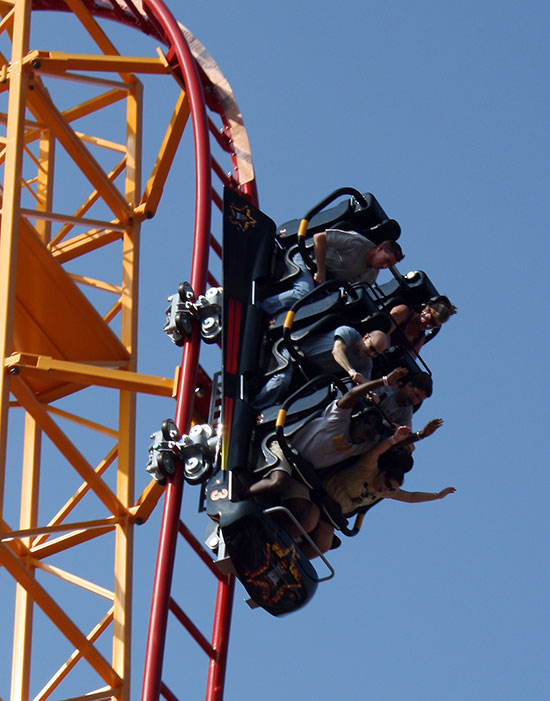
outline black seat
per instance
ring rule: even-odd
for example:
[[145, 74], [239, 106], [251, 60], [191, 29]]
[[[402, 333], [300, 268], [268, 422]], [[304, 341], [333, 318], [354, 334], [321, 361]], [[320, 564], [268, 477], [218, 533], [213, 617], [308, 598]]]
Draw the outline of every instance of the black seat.
[[[291, 437], [312, 419], [320, 415], [324, 409], [339, 393], [338, 387], [329, 381], [324, 385], [315, 390], [297, 397], [288, 408], [285, 420], [286, 435]], [[259, 458], [251, 468], [257, 477], [274, 468], [278, 460], [269, 449], [269, 445], [276, 437], [276, 422], [282, 406], [276, 406], [263, 410], [263, 422], [257, 425], [255, 431], [253, 452], [258, 454]]]
[[[334, 314], [329, 316], [319, 319], [310, 326], [293, 331], [285, 330], [284, 340], [285, 345], [293, 359], [307, 376], [311, 377], [319, 373], [319, 359], [323, 359], [326, 354], [316, 356], [303, 352], [304, 342], [316, 336], [327, 335], [339, 328], [346, 325], [346, 321]], [[389, 323], [386, 315], [375, 313], [353, 324], [353, 328], [362, 336], [370, 331], [380, 330], [386, 333], [389, 329]], [[336, 365], [330, 372], [338, 377], [347, 377], [345, 370]]]
[[[295, 313], [292, 325], [294, 329], [309, 325], [315, 321], [330, 314], [335, 314], [342, 320], [341, 325], [354, 325], [362, 320], [378, 311], [378, 307], [362, 285], [346, 283], [338, 280], [329, 280], [316, 288], [302, 298], [299, 304], [291, 308]], [[289, 309], [279, 313], [266, 333], [270, 339], [274, 339], [282, 335], [285, 320]]]
[[[323, 210], [310, 218], [307, 231], [308, 236], [332, 228], [355, 231], [361, 234], [378, 244], [385, 240], [397, 240], [401, 232], [399, 225], [395, 220], [390, 219], [374, 195], [368, 192], [362, 195], [365, 201], [366, 206], [362, 206], [354, 196], [333, 207]], [[301, 219], [293, 219], [282, 224], [277, 227], [281, 244], [288, 248], [296, 242]]]
[[[394, 279], [382, 285], [373, 285], [367, 290], [367, 294], [378, 304], [379, 308], [384, 310], [388, 313], [396, 306], [403, 304], [418, 312], [428, 303], [442, 297], [424, 271], [413, 271], [404, 276], [394, 274]], [[440, 332], [440, 326], [430, 330], [426, 335], [424, 344], [432, 340]], [[407, 348], [412, 349], [411, 345], [401, 332], [402, 339], [398, 342]]]
[[431, 375], [429, 367], [422, 361], [422, 368], [406, 347], [394, 345], [375, 358], [373, 364], [373, 369], [371, 375], [372, 379], [376, 379], [388, 374], [393, 370], [399, 367], [404, 367], [408, 370], [408, 374], [405, 379], [409, 378], [420, 372], [426, 372]]
[[298, 246], [295, 244], [290, 247], [282, 247], [279, 242], [275, 240], [274, 244], [273, 253], [269, 275], [265, 275], [262, 279], [258, 280], [258, 296], [260, 300], [264, 299], [287, 289], [290, 289], [295, 279], [300, 273], [300, 269], [293, 260], [296, 253], [298, 253]]
[[404, 276], [399, 275], [388, 282], [381, 285], [373, 285], [369, 292], [370, 295], [380, 308], [383, 308], [389, 311], [398, 304], [404, 304], [418, 310], [433, 298], [440, 295], [426, 273], [422, 271], [413, 271]]

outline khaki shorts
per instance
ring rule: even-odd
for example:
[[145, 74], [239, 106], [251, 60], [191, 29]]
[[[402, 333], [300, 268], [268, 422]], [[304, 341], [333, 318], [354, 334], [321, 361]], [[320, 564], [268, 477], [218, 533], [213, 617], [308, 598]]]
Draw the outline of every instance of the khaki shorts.
[[286, 501], [290, 499], [302, 499], [307, 501], [311, 501], [309, 488], [302, 482], [297, 480], [292, 477], [293, 472], [292, 467], [284, 455], [279, 443], [275, 440], [270, 443], [268, 448], [279, 460], [279, 464], [270, 471], [280, 470], [286, 473], [290, 478], [287, 488], [281, 492], [281, 500]]

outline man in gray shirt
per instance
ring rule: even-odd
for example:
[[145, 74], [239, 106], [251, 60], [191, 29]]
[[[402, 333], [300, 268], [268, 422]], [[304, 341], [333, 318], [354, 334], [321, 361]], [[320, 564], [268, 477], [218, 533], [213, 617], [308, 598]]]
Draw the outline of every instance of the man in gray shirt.
[[352, 231], [343, 231], [336, 229], [329, 230], [315, 234], [313, 238], [314, 246], [314, 253], [317, 271], [313, 279], [318, 285], [325, 281], [327, 270], [337, 279], [341, 279], [353, 283], [373, 284], [376, 280], [379, 271], [390, 267], [403, 259], [404, 255], [400, 246], [394, 241], [385, 241], [378, 246], [360, 234]]
[[[314, 336], [310, 339], [306, 339], [301, 346], [304, 355], [318, 367], [320, 374], [341, 374], [341, 369], [345, 370], [356, 385], [369, 380], [372, 370], [372, 358], [377, 356], [388, 347], [388, 338], [382, 331], [373, 331], [363, 336], [350, 326], [340, 326], [335, 331]], [[260, 391], [251, 404], [255, 409], [264, 409], [277, 403], [283, 394], [289, 388], [293, 374], [294, 367], [291, 362], [284, 370], [273, 375]], [[288, 358], [288, 353], [285, 349], [283, 355]]]
[[270, 315], [274, 315], [285, 309], [289, 308], [296, 302], [314, 289], [314, 282], [320, 284], [326, 280], [327, 269], [334, 278], [353, 283], [373, 284], [376, 280], [379, 271], [394, 265], [405, 257], [401, 248], [395, 241], [385, 241], [378, 246], [360, 234], [336, 229], [331, 229], [314, 235], [314, 254], [317, 270], [313, 279], [300, 253], [294, 255], [293, 260], [299, 271], [290, 289], [268, 297], [260, 305], [263, 311]]

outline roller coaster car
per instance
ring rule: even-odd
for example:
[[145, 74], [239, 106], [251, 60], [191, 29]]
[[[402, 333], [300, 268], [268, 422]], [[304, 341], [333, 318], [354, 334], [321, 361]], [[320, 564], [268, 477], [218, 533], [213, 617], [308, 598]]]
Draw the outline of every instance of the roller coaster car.
[[[259, 455], [264, 455], [264, 473], [270, 462], [268, 443], [274, 434], [274, 419], [267, 411], [263, 423], [258, 426], [256, 412], [248, 405], [247, 380], [262, 368], [261, 339], [266, 337], [266, 315], [262, 313], [257, 303], [261, 286], [271, 279], [276, 226], [270, 219], [234, 192], [226, 189], [224, 195], [223, 283], [224, 298], [222, 342], [223, 354], [222, 382], [224, 431], [221, 468], [211, 479], [206, 489], [208, 514], [218, 523], [225, 546], [240, 580], [256, 603], [274, 615], [288, 613], [304, 605], [312, 596], [320, 579], [300, 548], [255, 501], [238, 501], [237, 485], [255, 482]], [[389, 329], [390, 320], [387, 312], [379, 313], [380, 303], [361, 288], [337, 281], [329, 281], [293, 306], [295, 325], [274, 326], [267, 335], [270, 354], [275, 338], [280, 348], [284, 343], [292, 356], [307, 364], [294, 347], [310, 334], [322, 333], [346, 324], [365, 332], [374, 328]], [[335, 390], [329, 388], [322, 391], [291, 397], [294, 428], [312, 417], [319, 407], [324, 408]], [[359, 527], [349, 528], [338, 507], [323, 493], [316, 474], [310, 471], [305, 479], [333, 523], [345, 534], [354, 535]], [[375, 220], [385, 220], [383, 211]], [[370, 206], [376, 210], [373, 199]]]
[[246, 468], [255, 416], [242, 395], [244, 375], [257, 368], [260, 340], [263, 335], [263, 315], [253, 303], [257, 281], [269, 275], [276, 224], [236, 193], [226, 189], [224, 193], [223, 260], [223, 276], [224, 298], [222, 342], [223, 359], [222, 378], [222, 405], [224, 432], [221, 469], [211, 479], [206, 488], [207, 513], [218, 522], [226, 548], [238, 577], [253, 600], [272, 615], [281, 615], [302, 607], [313, 596], [318, 580], [315, 570], [296, 544], [254, 501], [237, 501], [233, 477]]
[[274, 616], [281, 616], [299, 609], [309, 601], [315, 592], [319, 579], [314, 568], [292, 539], [258, 504], [250, 500], [232, 501], [229, 497], [229, 489], [225, 476], [221, 473], [212, 479], [207, 488], [207, 513], [218, 522], [223, 538], [226, 553], [230, 558], [239, 579], [253, 601]]

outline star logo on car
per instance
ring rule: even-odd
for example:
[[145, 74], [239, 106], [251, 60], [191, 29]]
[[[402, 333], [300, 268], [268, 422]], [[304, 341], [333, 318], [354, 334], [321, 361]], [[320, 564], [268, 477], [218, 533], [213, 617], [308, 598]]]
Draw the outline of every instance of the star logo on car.
[[257, 220], [252, 215], [251, 208], [247, 205], [243, 205], [241, 208], [231, 203], [229, 218], [232, 224], [237, 228], [244, 232], [256, 226]]
[[301, 589], [301, 576], [296, 564], [297, 554], [294, 544], [285, 549], [276, 544], [267, 544], [264, 553], [265, 558], [263, 563], [255, 572], [247, 572], [245, 577], [248, 584], [257, 590], [264, 604], [271, 606], [277, 604], [284, 597], [294, 597]]

